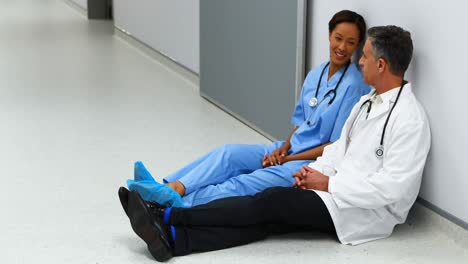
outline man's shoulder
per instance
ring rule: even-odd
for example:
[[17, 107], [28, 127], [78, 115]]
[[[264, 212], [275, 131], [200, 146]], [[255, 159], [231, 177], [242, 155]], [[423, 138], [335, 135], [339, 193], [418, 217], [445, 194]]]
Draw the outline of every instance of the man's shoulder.
[[396, 114], [403, 118], [408, 122], [419, 122], [426, 123], [428, 119], [427, 118], [426, 112], [424, 108], [415, 95], [412, 90], [410, 90], [403, 94], [397, 103], [398, 108], [394, 110], [398, 110]]

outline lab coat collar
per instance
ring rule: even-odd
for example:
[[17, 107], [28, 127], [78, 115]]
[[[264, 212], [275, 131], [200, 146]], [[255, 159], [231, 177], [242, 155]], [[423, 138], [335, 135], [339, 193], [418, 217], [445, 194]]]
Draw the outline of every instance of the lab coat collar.
[[[388, 91], [376, 96], [379, 96], [382, 102], [380, 103], [373, 103], [372, 108], [367, 119], [368, 120], [375, 118], [379, 116], [388, 112], [395, 101], [400, 87], [395, 87]], [[412, 84], [409, 83], [405, 84], [401, 95], [399, 96], [402, 96], [410, 92], [411, 92], [411, 85]], [[368, 95], [370, 99], [374, 93], [374, 90]]]

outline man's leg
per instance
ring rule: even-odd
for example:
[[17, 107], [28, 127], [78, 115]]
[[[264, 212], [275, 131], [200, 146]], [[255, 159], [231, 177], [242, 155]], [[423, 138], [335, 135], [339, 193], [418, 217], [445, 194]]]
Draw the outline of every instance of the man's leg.
[[[320, 216], [324, 216], [325, 220], [330, 220], [327, 208], [321, 199], [314, 191], [308, 190], [304, 190], [291, 187], [277, 187], [270, 188], [253, 196], [242, 196], [232, 197], [216, 200], [206, 204], [197, 206], [190, 208], [171, 208], [169, 214], [166, 218], [169, 224], [174, 225], [211, 226], [245, 226], [261, 224], [274, 224], [278, 223], [292, 225], [310, 225], [313, 218], [316, 219]], [[325, 225], [319, 225], [319, 229], [326, 229], [334, 226], [328, 221], [324, 221]]]
[[221, 183], [205, 186], [191, 192], [191, 193], [184, 196], [184, 207], [190, 207], [207, 203], [214, 200], [234, 196], [240, 196], [253, 195], [268, 188], [275, 187], [291, 187], [294, 181], [292, 174], [301, 168], [305, 164], [310, 163], [307, 161], [293, 161], [282, 165], [267, 167], [269, 168], [259, 169], [248, 174], [242, 174], [227, 179]]
[[173, 256], [180, 256], [189, 254], [193, 252], [204, 252], [218, 250], [243, 245], [266, 238], [268, 235], [267, 227], [258, 225], [257, 226], [237, 227], [204, 227], [200, 226], [186, 227], [175, 227], [176, 237], [173, 250]]
[[264, 225], [241, 227], [178, 227], [170, 226], [164, 219], [164, 208], [151, 206], [142, 199], [138, 192], [133, 191], [128, 193], [128, 214], [132, 228], [137, 235], [147, 244], [147, 248], [156, 260], [160, 261], [164, 261], [170, 258], [174, 255], [184, 255], [196, 251], [207, 251], [225, 248], [248, 243], [257, 240], [264, 238], [268, 234]]
[[217, 200], [207, 204], [189, 208], [171, 208], [165, 220], [176, 228], [176, 236], [174, 250], [174, 255], [183, 255], [198, 251], [208, 251], [240, 245], [265, 238], [273, 230], [280, 230], [284, 232], [291, 232], [299, 230], [308, 231], [314, 230], [336, 234], [334, 228], [332, 220], [325, 205], [321, 199], [314, 191], [289, 188], [278, 187], [269, 189], [254, 196], [233, 197]]
[[[152, 209], [147, 206], [137, 193], [133, 192], [129, 201], [129, 212], [132, 228], [147, 244], [150, 251], [156, 259], [166, 259], [173, 255], [184, 255], [197, 251], [208, 251], [231, 247], [244, 244], [265, 238], [269, 233], [280, 229], [282, 233], [295, 232], [299, 230], [308, 231], [314, 230], [335, 233], [332, 220], [321, 198], [314, 191], [278, 187], [269, 189], [254, 196], [242, 197], [231, 197], [215, 201], [208, 204], [190, 208], [168, 208], [163, 211], [157, 210], [150, 213]], [[169, 228], [162, 228], [167, 224]]]

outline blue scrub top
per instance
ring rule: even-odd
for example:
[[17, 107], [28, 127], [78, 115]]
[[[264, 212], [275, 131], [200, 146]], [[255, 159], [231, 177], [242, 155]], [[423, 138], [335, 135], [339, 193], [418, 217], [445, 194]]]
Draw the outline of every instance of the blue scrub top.
[[[340, 136], [342, 128], [354, 105], [359, 101], [360, 97], [370, 92], [370, 86], [364, 83], [362, 75], [355, 64], [350, 65], [336, 92], [336, 98], [330, 106], [328, 104], [332, 96], [323, 97], [330, 90], [335, 89], [337, 83], [344, 71], [345, 67], [343, 67], [338, 71], [328, 80], [329, 67], [328, 66], [323, 75], [317, 98], [318, 102], [317, 106], [313, 108], [309, 105], [310, 99], [315, 96], [316, 89], [320, 78], [320, 74], [327, 63], [325, 62], [319, 67], [309, 72], [304, 82], [301, 94], [292, 116], [292, 124], [299, 127], [292, 136], [290, 141], [291, 145], [289, 152], [290, 155], [300, 153], [326, 143], [336, 141]], [[306, 123], [310, 120], [310, 124]]]

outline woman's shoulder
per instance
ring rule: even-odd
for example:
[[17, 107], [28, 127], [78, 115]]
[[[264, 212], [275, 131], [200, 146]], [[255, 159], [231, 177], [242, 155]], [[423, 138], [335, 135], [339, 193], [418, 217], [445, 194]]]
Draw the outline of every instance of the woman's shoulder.
[[355, 79], [359, 81], [363, 82], [363, 77], [358, 65], [354, 63], [351, 63], [348, 70], [350, 74], [349, 75], [350, 78]]
[[329, 63], [330, 62], [326, 61], [315, 67], [308, 72], [305, 78], [305, 82], [314, 82], [318, 80], [322, 71]]
[[326, 61], [320, 64], [320, 65], [313, 68], [308, 72], [307, 76], [314, 75], [319, 75], [324, 68], [329, 64], [329, 61]]
[[349, 69], [349, 74], [347, 74], [347, 76], [346, 80], [348, 84], [348, 86], [353, 87], [353, 91], [357, 92], [358, 94], [362, 95], [366, 94], [370, 92], [371, 88], [369, 85], [364, 82], [364, 79], [362, 74], [359, 70], [359, 66], [354, 63], [351, 63]]

